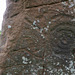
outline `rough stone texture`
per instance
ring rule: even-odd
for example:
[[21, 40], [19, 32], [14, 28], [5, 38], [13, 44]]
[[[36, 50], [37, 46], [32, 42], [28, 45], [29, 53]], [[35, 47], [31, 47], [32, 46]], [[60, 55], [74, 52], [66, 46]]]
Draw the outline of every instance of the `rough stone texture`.
[[4, 17], [2, 31], [1, 39], [0, 56], [0, 75], [75, 75], [75, 36], [75, 13], [74, 4], [75, 2], [73, 2], [65, 0], [26, 0], [7, 0], [7, 6], [6, 11]]

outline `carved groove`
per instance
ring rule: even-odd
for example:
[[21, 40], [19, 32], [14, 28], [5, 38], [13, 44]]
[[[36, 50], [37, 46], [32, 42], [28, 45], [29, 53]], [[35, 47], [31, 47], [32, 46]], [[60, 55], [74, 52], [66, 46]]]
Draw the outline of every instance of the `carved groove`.
[[17, 13], [13, 14], [11, 17], [10, 15], [11, 18], [18, 15], [20, 13]]
[[[67, 23], [63, 23], [55, 26], [51, 31], [51, 36], [52, 34], [51, 41], [52, 39], [51, 43], [53, 51], [57, 54], [65, 54], [69, 53], [70, 54], [72, 50], [72, 48], [75, 44], [75, 28], [73, 24], [72, 26], [70, 22], [70, 25], [69, 22]], [[67, 24], [68, 24], [68, 25], [67, 26]]]

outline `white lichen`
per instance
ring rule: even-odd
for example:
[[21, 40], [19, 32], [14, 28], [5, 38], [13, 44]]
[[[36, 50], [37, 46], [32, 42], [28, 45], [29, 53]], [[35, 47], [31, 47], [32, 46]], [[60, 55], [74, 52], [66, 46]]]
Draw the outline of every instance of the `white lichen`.
[[30, 52], [30, 48], [26, 48], [29, 50]]
[[38, 24], [40, 21], [41, 20], [37, 20]]
[[66, 6], [69, 4], [66, 2], [62, 2], [63, 5]]
[[75, 21], [75, 18], [74, 18], [70, 21]]
[[34, 30], [39, 28], [37, 27], [33, 27]]
[[28, 64], [28, 62], [24, 61], [23, 60], [23, 64]]
[[8, 25], [9, 30], [11, 27], [11, 25]]
[[49, 21], [49, 24], [51, 24], [51, 21]]
[[42, 33], [41, 36], [42, 38], [46, 38], [45, 37]]
[[33, 61], [29, 61], [29, 64], [33, 63], [31, 62]]
[[46, 27], [49, 28], [49, 25]]
[[42, 27], [40, 30], [40, 33], [44, 32], [43, 31]]
[[57, 62], [57, 66], [58, 65], [61, 63]]
[[73, 61], [70, 61], [69, 68], [72, 68], [73, 66]]
[[37, 75], [34, 71], [32, 74], [33, 75]]
[[48, 29], [49, 28], [44, 27], [46, 28], [44, 28], [47, 33]]
[[27, 58], [23, 56], [22, 58], [23, 62], [23, 64], [28, 64], [28, 59]]
[[12, 74], [8, 72], [6, 75], [12, 75]]
[[71, 8], [75, 5], [74, 4], [73, 2], [70, 2], [69, 8]]
[[43, 67], [39, 66], [39, 69], [43, 69]]
[[56, 11], [59, 11], [59, 9], [56, 9]]
[[35, 22], [34, 20], [33, 25], [36, 25], [36, 21]]

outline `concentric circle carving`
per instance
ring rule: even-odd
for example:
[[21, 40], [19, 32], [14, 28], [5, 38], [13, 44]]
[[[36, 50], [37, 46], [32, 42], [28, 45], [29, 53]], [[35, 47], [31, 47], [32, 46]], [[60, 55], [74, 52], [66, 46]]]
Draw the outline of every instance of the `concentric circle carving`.
[[68, 23], [70, 22], [66, 23], [62, 23], [57, 25], [52, 28], [50, 32], [51, 32], [50, 39], [51, 39], [51, 43], [52, 51], [54, 51], [55, 54], [66, 54], [71, 53], [72, 50], [75, 45], [75, 24], [73, 23]]

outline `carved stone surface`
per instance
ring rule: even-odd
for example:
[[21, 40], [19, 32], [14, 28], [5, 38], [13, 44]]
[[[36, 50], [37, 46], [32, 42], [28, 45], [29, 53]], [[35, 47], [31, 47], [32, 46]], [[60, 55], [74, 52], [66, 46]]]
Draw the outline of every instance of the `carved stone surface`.
[[75, 8], [74, 10], [75, 5], [74, 2], [65, 0], [66, 1], [60, 0], [7, 0], [7, 7], [4, 16], [2, 31], [1, 39], [0, 56], [0, 75], [74, 75], [75, 73], [75, 34]]

